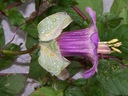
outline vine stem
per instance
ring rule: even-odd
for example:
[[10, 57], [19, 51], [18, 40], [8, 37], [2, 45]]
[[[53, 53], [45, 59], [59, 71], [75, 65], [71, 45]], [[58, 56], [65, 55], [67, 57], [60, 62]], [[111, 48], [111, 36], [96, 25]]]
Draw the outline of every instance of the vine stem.
[[[13, 54], [20, 55], [32, 52], [33, 51], [37, 48], [37, 45], [32, 47], [33, 48], [23, 51], [16, 51], [4, 50], [4, 48], [14, 40], [16, 35], [17, 31], [19, 28], [20, 27], [26, 23], [27, 22], [23, 22], [23, 23], [16, 27], [16, 29], [15, 29], [13, 38], [5, 45], [1, 48], [0, 49], [0, 55], [1, 53], [6, 54]], [[8, 10], [21, 4], [23, 3], [20, 1], [18, 2], [6, 7], [7, 10], [8, 8]], [[0, 14], [2, 14], [6, 16], [4, 12], [0, 10]], [[35, 48], [35, 49], [34, 50], [34, 48]]]
[[[126, 65], [119, 59], [114, 56], [106, 55], [105, 55], [102, 57], [112, 59], [118, 62], [123, 66], [128, 67], [127, 65]], [[101, 57], [101, 59], [102, 59], [102, 58]]]
[[[6, 47], [7, 45], [13, 41], [16, 35], [16, 33], [19, 28], [20, 27], [16, 27], [13, 38], [4, 46], [1, 48], [0, 47], [0, 51]], [[21, 4], [23, 2], [19, 1], [19, 2], [13, 4], [5, 8], [9, 10], [10, 9]], [[6, 15], [5, 14], [4, 12], [0, 10], [0, 14]]]
[[[23, 3], [20, 1], [18, 2], [6, 7], [6, 9], [10, 9]], [[5, 15], [3, 11], [0, 10], [0, 14], [4, 14]]]
[[[19, 73], [0, 73], [0, 76], [12, 75], [19, 74]], [[28, 76], [30, 74], [26, 73], [20, 73], [23, 74], [24, 76]]]
[[13, 38], [5, 45], [1, 48], [0, 47], [0, 52], [2, 50], [9, 44], [13, 41], [16, 35], [17, 31], [19, 28], [20, 27], [16, 27], [16, 29], [15, 29]]
[[13, 4], [7, 7], [6, 9], [10, 9], [21, 4], [23, 2], [20, 1], [18, 2]]
[[40, 48], [39, 44], [36, 45], [29, 49], [22, 51], [17, 51], [5, 50], [0, 50], [0, 53], [5, 54], [10, 54], [17, 55], [21, 55], [33, 52], [35, 50], [38, 48]]
[[87, 18], [84, 13], [75, 6], [72, 6], [73, 9], [85, 20], [87, 20]]

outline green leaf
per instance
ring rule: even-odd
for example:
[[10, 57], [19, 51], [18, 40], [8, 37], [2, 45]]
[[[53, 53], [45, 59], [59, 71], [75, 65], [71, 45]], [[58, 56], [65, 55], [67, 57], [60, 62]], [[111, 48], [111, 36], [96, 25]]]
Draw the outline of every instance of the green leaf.
[[77, 87], [76, 86], [69, 88], [65, 90], [65, 96], [85, 96], [85, 93], [84, 95], [83, 91], [81, 87]]
[[63, 91], [59, 90], [54, 90], [53, 88], [49, 87], [42, 87], [44, 88], [40, 88], [34, 91], [30, 96], [63, 96]]
[[86, 96], [115, 96], [112, 94], [108, 93], [100, 83], [96, 78], [96, 76], [94, 76], [88, 79], [86, 84], [83, 86], [82, 87], [83, 92], [85, 95]]
[[109, 41], [116, 38], [120, 41], [118, 42], [122, 42], [122, 45], [119, 47], [117, 48], [123, 53], [111, 53], [114, 55], [121, 58], [127, 58], [128, 56], [128, 37], [127, 39], [128, 35], [128, 24], [123, 25], [125, 24], [119, 26], [119, 27], [114, 29], [110, 29], [107, 33], [107, 31], [105, 31], [105, 27], [103, 26], [101, 26], [103, 25], [99, 23], [98, 25], [98, 29], [100, 29], [99, 32], [99, 34], [101, 41]]
[[57, 82], [57, 89], [60, 90], [64, 90], [68, 88], [69, 84], [70, 83], [66, 80], [63, 81], [59, 80]]
[[83, 78], [79, 79], [78, 79], [73, 82], [74, 85], [77, 86], [81, 86], [86, 85], [87, 81], [87, 79]]
[[0, 0], [0, 6], [1, 4], [0, 9], [1, 10], [2, 10], [6, 8], [6, 6], [3, 1], [4, 0]]
[[[33, 46], [38, 44], [38, 42], [39, 44], [38, 39], [33, 38], [31, 35], [27, 35], [26, 45], [27, 49], [29, 49], [33, 47]], [[36, 53], [38, 52], [35, 52], [30, 54], [35, 54], [38, 55]]]
[[[13, 25], [18, 27], [19, 26], [25, 22], [25, 20], [22, 14], [15, 8], [11, 9], [5, 14], [8, 16], [9, 22]], [[23, 27], [23, 26], [22, 25], [22, 27]]]
[[0, 0], [1, 1], [3, 2], [6, 7], [16, 3], [19, 1], [17, 0]]
[[20, 74], [15, 74], [17, 75], [13, 75], [1, 76], [0, 79], [0, 96], [18, 96], [18, 95], [22, 90], [25, 86], [26, 77], [25, 76]]
[[98, 20], [101, 24], [102, 23], [103, 26], [109, 29], [115, 28], [118, 27], [123, 19], [123, 18], [120, 17], [115, 15], [116, 14], [106, 13], [104, 14], [98, 18]]
[[100, 15], [103, 13], [103, 0], [96, 0], [98, 1], [92, 0], [83, 0], [85, 1], [81, 0], [75, 0], [80, 4], [77, 5], [80, 10], [84, 13], [86, 13], [85, 10], [86, 6], [87, 6], [91, 7], [95, 12], [96, 10], [97, 15], [101, 14]]
[[[17, 55], [14, 55], [7, 53], [6, 54], [2, 54], [1, 58], [0, 59], [0, 70], [11, 66], [14, 61], [17, 57]], [[9, 43], [3, 50], [17, 51], [20, 51], [20, 46], [12, 43]]]
[[71, 76], [75, 75], [76, 73], [80, 71], [82, 67], [80, 63], [78, 62], [72, 61], [68, 67], [67, 68], [67, 69], [69, 72]]
[[1, 59], [0, 57], [0, 70], [2, 70], [11, 66], [14, 61], [13, 59], [11, 60]]
[[78, 4], [76, 1], [77, 0], [58, 0], [58, 5], [61, 6], [67, 6], [65, 7], [69, 6], [72, 6]]
[[[38, 52], [39, 50], [38, 49], [36, 50], [30, 54], [32, 58], [31, 59], [30, 65], [29, 76], [30, 78], [34, 78], [34, 79], [38, 80], [44, 77], [48, 72], [46, 71], [39, 65], [38, 60]], [[38, 44], [38, 40], [36, 39], [35, 39], [29, 35], [28, 34], [27, 39], [26, 46], [28, 49], [37, 44]]]
[[121, 24], [128, 24], [128, 8], [124, 8], [120, 13], [119, 16], [124, 19], [122, 21]]
[[124, 9], [128, 7], [128, 1], [126, 0], [114, 0], [113, 4], [110, 10], [110, 12], [116, 15], [119, 15], [123, 10]]
[[67, 7], [63, 6], [65, 7], [59, 6], [53, 6], [49, 8], [46, 12], [47, 15], [49, 15], [53, 14], [57, 12], [66, 12], [70, 15], [73, 20], [73, 22], [65, 29], [63, 30], [65, 31], [69, 30], [76, 29], [77, 26], [77, 29], [84, 28], [85, 28], [85, 24], [83, 23], [85, 23], [81, 17], [72, 9], [74, 8], [69, 7], [65, 6]]
[[30, 22], [29, 22], [24, 26], [25, 27], [20, 30], [22, 30], [32, 37], [36, 39], [38, 39], [38, 32], [37, 27], [38, 21], [36, 20], [38, 19], [34, 20]]
[[[83, 91], [85, 95], [86, 96], [126, 96], [128, 95], [124, 93], [127, 92], [128, 94], [127, 90], [128, 84], [127, 78], [128, 80], [127, 76], [128, 68], [124, 69], [126, 68], [123, 69], [118, 62], [110, 60], [100, 60], [99, 62], [98, 73], [96, 74], [92, 77], [88, 79], [87, 78], [87, 83], [83, 86], [82, 87]], [[120, 94], [117, 94], [118, 93]]]
[[27, 1], [25, 0], [21, 0], [22, 3], [25, 3]]
[[[122, 18], [113, 14], [109, 13], [106, 13], [104, 14], [103, 15], [98, 17], [97, 24], [98, 31], [99, 37], [101, 41], [111, 41], [109, 40], [113, 39], [118, 37], [114, 35], [117, 35], [117, 33], [115, 33], [118, 28], [118, 26], [119, 28], [122, 20]], [[116, 34], [113, 34], [114, 33]]]
[[98, 34], [101, 41], [105, 41], [108, 35], [108, 31], [107, 33], [108, 29], [106, 26], [105, 28], [105, 25], [101, 22], [97, 22]]
[[32, 59], [30, 65], [29, 76], [30, 78], [34, 78], [34, 79], [38, 80], [44, 77], [49, 73], [41, 67], [38, 62], [38, 56], [35, 57], [32, 57]]
[[122, 53], [121, 54], [117, 54], [117, 56], [121, 57], [120, 58], [124, 57], [122, 58], [127, 58], [128, 56], [127, 52], [128, 54], [128, 37], [127, 39], [128, 35], [128, 24], [126, 25], [122, 25], [118, 28], [113, 31], [109, 34], [108, 35], [109, 38], [108, 39], [110, 40], [114, 38], [120, 39], [119, 40], [121, 43], [122, 41], [122, 44], [119, 49], [120, 49]]
[[4, 47], [5, 42], [4, 31], [3, 32], [3, 28], [0, 24], [0, 40], [1, 38], [0, 43], [0, 49], [3, 45]]
[[9, 54], [11, 53], [6, 52], [6, 50], [13, 51], [20, 51], [20, 46], [13, 43], [9, 43], [3, 50], [4, 52], [4, 49], [6, 53], [2, 54], [5, 56], [1, 57], [7, 59], [12, 59], [17, 57], [17, 55]]
[[109, 93], [117, 95], [128, 95], [128, 90], [127, 92], [128, 84], [128, 80], [127, 76], [128, 72], [128, 68], [122, 68], [120, 67], [118, 62], [110, 60], [100, 60], [99, 65], [99, 71], [96, 77], [97, 77], [98, 80], [106, 91]]

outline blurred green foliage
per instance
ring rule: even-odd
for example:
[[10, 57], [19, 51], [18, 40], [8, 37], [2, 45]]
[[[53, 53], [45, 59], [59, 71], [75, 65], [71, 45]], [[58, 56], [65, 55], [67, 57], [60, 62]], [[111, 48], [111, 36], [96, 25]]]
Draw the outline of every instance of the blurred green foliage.
[[[35, 6], [36, 11], [34, 15], [32, 13], [30, 17], [26, 18], [18, 11], [17, 7], [8, 9], [9, 5], [19, 2], [18, 5], [26, 4], [27, 0], [20, 0], [22, 1], [16, 0], [0, 0], [0, 13], [7, 18], [10, 24], [17, 27], [21, 30], [27, 33], [26, 44], [27, 49], [29, 49], [33, 46], [39, 43], [38, 40], [38, 35], [37, 24], [43, 19], [48, 16], [57, 12], [66, 12], [70, 15], [73, 20], [73, 22], [66, 28], [62, 31], [67, 31], [80, 29], [88, 27], [91, 21], [85, 10], [86, 6], [91, 7], [96, 12], [97, 16], [97, 26], [99, 34], [100, 41], [108, 41], [112, 39], [117, 38], [123, 44], [119, 48], [122, 53], [113, 53], [109, 55], [116, 57], [115, 58], [111, 58], [100, 60], [99, 61], [98, 73], [97, 73], [92, 77], [88, 79], [80, 78], [82, 79], [74, 80], [72, 78], [68, 78], [67, 80], [62, 81], [51, 75], [38, 64], [38, 56], [39, 48], [31, 53], [30, 52], [31, 59], [30, 66], [29, 77], [39, 81], [42, 85], [33, 92], [30, 96], [39, 96], [43, 95], [48, 96], [127, 96], [128, 94], [127, 90], [128, 86], [127, 73], [128, 75], [128, 68], [122, 63], [127, 63], [128, 59], [128, 0], [114, 0], [114, 1], [109, 13], [103, 13], [103, 0], [97, 0], [99, 1], [91, 0], [48, 0], [48, 3], [43, 0], [35, 0]], [[0, 76], [0, 96], [17, 96], [20, 91], [25, 85], [26, 77], [20, 74], [16, 75]], [[18, 55], [10, 55], [9, 53], [3, 54], [0, 53], [0, 70], [4, 69], [12, 65], [12, 64], [16, 59]], [[67, 68], [70, 73], [71, 77], [73, 76], [82, 69], [83, 69], [83, 65], [88, 67], [87, 61], [82, 64], [73, 57], [70, 64]], [[0, 19], [0, 48], [5, 47], [5, 38], [3, 29], [2, 24], [2, 19]], [[14, 43], [10, 43], [3, 49], [5, 50], [16, 51], [20, 51], [20, 45], [12, 44]], [[76, 11], [73, 10], [72, 6], [76, 6], [86, 15], [88, 19], [84, 20], [78, 15]], [[40, 10], [45, 7], [43, 11]], [[121, 62], [116, 61], [120, 60]], [[81, 58], [84, 59], [86, 58]]]

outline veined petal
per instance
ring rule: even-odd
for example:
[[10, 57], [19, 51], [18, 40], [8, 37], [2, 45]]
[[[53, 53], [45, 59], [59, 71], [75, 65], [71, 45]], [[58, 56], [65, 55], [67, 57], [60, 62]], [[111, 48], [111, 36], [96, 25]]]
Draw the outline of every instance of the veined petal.
[[86, 11], [90, 16], [92, 20], [92, 24], [94, 24], [95, 26], [96, 20], [96, 15], [95, 11], [94, 11], [89, 7], [87, 5], [86, 10]]
[[85, 29], [78, 30], [67, 32], [62, 33], [57, 39], [60, 49], [61, 52], [63, 56], [73, 56], [75, 55], [84, 56], [88, 58], [89, 58], [93, 65], [93, 67], [86, 71], [85, 72], [84, 76], [85, 78], [89, 78], [90, 76], [94, 75], [95, 72], [97, 72], [98, 58], [98, 56], [97, 51], [99, 38], [98, 37], [98, 31], [96, 25], [96, 13], [89, 7], [87, 7], [86, 10], [91, 17], [92, 19], [92, 23], [91, 23], [89, 28], [85, 28]]
[[92, 42], [95, 46], [92, 50], [93, 50], [93, 51], [90, 57], [92, 58], [90, 58], [93, 64], [93, 67], [90, 69], [86, 71], [85, 72], [84, 77], [87, 78], [88, 78], [95, 74], [95, 72], [96, 72], [99, 70], [97, 69], [98, 65], [98, 53], [97, 52], [99, 39], [98, 36], [98, 31], [96, 25], [96, 15], [95, 11], [94, 11], [89, 7], [87, 7], [86, 10], [91, 17], [92, 18], [92, 22], [91, 26], [94, 27], [94, 31], [93, 29], [94, 33], [91, 38]]
[[39, 33], [39, 37], [40, 41], [49, 41], [54, 39], [60, 35], [63, 29], [69, 25], [72, 21], [71, 17], [65, 12], [60, 12], [56, 13], [47, 17], [40, 22], [37, 27]]

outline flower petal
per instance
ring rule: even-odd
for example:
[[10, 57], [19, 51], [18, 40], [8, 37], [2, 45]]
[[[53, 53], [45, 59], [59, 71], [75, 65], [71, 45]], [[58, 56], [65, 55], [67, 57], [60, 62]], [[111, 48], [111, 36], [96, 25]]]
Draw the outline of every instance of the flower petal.
[[97, 51], [99, 39], [98, 36], [98, 31], [96, 25], [96, 15], [95, 11], [93, 11], [90, 7], [86, 7], [86, 10], [91, 17], [92, 18], [92, 22], [91, 26], [94, 28], [93, 32], [94, 32], [92, 36], [91, 37], [92, 42], [95, 46], [92, 51], [93, 51], [91, 55], [90, 56], [91, 62], [93, 63], [93, 67], [90, 69], [86, 71], [85, 72], [84, 77], [87, 78], [88, 78], [95, 74], [95, 72], [96, 72], [99, 70], [97, 69], [98, 65], [98, 55]]
[[39, 37], [40, 41], [47, 41], [52, 40], [59, 36], [61, 34], [62, 30], [63, 29], [69, 25], [72, 21], [71, 17], [66, 13], [64, 12], [59, 12], [57, 13], [56, 13], [47, 17], [40, 22], [37, 27], [39, 33]]
[[49, 43], [45, 43], [45, 42], [40, 43], [40, 49], [38, 61], [41, 66], [46, 70], [52, 74], [56, 76], [60, 76], [62, 70], [63, 70], [68, 66], [70, 62], [68, 60], [61, 56], [60, 52], [57, 45], [55, 41], [50, 41]]
[[66, 68], [69, 64], [70, 62], [65, 58], [61, 55], [59, 48], [55, 40], [53, 39], [55, 39], [61, 34], [62, 30], [63, 29], [69, 25], [72, 21], [71, 17], [66, 13], [64, 12], [60, 12], [56, 13], [47, 17], [40, 22], [37, 27], [38, 27], [40, 45], [40, 49], [38, 61], [41, 66], [46, 70], [52, 74], [58, 77], [58, 78], [63, 80], [69, 77], [69, 74], [67, 70], [66, 69]]
[[89, 7], [87, 5], [86, 10], [86, 11], [90, 16], [92, 20], [92, 24], [94, 24], [95, 26], [96, 22], [96, 15], [95, 11], [94, 11]]
[[96, 13], [89, 7], [86, 8], [86, 9], [88, 13], [91, 17], [92, 19], [92, 23], [91, 23], [89, 28], [82, 29], [68, 32], [63, 32], [57, 39], [60, 49], [61, 52], [63, 56], [76, 56], [74, 55], [84, 56], [88, 58], [89, 58], [93, 65], [93, 67], [88, 70], [85, 71], [84, 77], [87, 78], [91, 77], [96, 71], [97, 73], [98, 60], [98, 56], [97, 51], [99, 38], [98, 35], [98, 31], [96, 25]]

